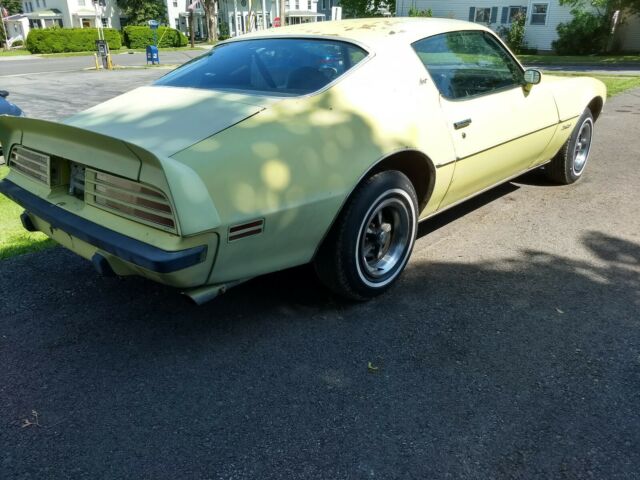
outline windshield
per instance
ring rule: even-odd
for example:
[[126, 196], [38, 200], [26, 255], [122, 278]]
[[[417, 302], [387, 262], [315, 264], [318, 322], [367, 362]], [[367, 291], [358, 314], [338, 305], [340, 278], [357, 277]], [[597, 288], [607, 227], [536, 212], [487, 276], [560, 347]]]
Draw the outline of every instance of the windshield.
[[302, 95], [314, 92], [333, 81], [367, 56], [364, 50], [352, 44], [331, 40], [301, 39], [258, 39], [233, 42], [216, 47], [208, 54], [197, 58], [180, 67], [156, 81], [155, 85], [221, 90], [230, 90], [272, 95]]

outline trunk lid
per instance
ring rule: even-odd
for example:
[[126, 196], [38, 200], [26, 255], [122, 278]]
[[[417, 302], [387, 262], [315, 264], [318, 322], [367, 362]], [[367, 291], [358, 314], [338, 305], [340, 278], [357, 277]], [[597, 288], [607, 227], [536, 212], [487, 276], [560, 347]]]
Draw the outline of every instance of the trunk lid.
[[265, 108], [272, 100], [261, 97], [199, 89], [156, 86], [144, 86], [131, 91], [68, 118], [64, 123], [73, 126], [132, 143], [161, 157], [168, 157], [247, 118], [256, 114]]

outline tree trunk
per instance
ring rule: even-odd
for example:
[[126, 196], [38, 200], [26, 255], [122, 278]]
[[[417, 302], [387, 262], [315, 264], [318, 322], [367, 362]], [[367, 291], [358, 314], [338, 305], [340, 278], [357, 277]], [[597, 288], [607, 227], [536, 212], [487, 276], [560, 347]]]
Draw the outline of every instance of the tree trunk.
[[191, 48], [194, 48], [195, 40], [195, 12], [193, 8], [190, 13], [189, 19], [190, 33], [190, 38]]
[[218, 19], [217, 14], [217, 0], [206, 0], [202, 2], [205, 15], [205, 20], [207, 25], [208, 35], [208, 43], [216, 43], [218, 38], [217, 31], [217, 23]]

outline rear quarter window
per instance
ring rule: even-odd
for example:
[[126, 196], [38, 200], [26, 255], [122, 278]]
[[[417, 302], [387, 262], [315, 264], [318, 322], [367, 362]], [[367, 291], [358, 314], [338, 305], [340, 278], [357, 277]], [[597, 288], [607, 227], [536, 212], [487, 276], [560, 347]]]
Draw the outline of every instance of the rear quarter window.
[[290, 96], [309, 94], [322, 88], [338, 78], [366, 57], [368, 52], [357, 46], [343, 41], [307, 39], [257, 39], [238, 41], [220, 45], [207, 54], [180, 67], [155, 82], [155, 85], [198, 88], [203, 89], [239, 91], [260, 94]]

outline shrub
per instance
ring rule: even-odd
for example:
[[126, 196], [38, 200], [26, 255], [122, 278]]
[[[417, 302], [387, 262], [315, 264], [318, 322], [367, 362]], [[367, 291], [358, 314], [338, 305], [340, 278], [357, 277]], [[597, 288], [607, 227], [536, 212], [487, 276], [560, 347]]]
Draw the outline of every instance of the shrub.
[[23, 41], [21, 40], [16, 40], [10, 45], [13, 47], [23, 46]]
[[[124, 42], [128, 48], [145, 48], [153, 43], [154, 38], [152, 29], [146, 26], [128, 26], [124, 28]], [[167, 27], [159, 27], [157, 31], [158, 47], [164, 48], [171, 47], [182, 47], [188, 45], [188, 40], [186, 36], [177, 30]]]
[[431, 8], [429, 8], [425, 10], [420, 10], [414, 5], [409, 8], [408, 15], [410, 17], [433, 17], [433, 13]]
[[[96, 50], [95, 42], [98, 38], [98, 32], [96, 28], [49, 28], [47, 29], [31, 29], [27, 37], [26, 48], [33, 54], [45, 53], [76, 52]], [[118, 50], [122, 47], [120, 36], [118, 31], [113, 29], [103, 29], [104, 35], [111, 50]]]
[[561, 24], [557, 26], [558, 38], [552, 45], [553, 49], [560, 55], [578, 55], [598, 53], [604, 51], [608, 40], [609, 32], [606, 18], [590, 12], [574, 9], [572, 12], [573, 17], [570, 22]]
[[498, 32], [513, 52], [517, 54], [523, 53], [523, 49], [527, 46], [524, 39], [525, 35], [525, 31], [526, 15], [520, 12], [515, 15], [511, 24], [510, 27], [500, 27]]

